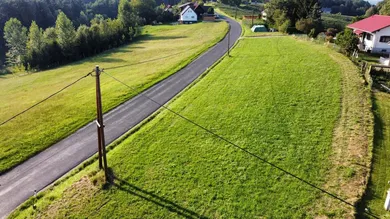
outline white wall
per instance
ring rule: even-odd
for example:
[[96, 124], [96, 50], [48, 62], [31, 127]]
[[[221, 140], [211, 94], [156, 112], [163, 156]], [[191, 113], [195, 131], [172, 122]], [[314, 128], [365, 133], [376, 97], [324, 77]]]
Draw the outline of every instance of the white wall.
[[181, 21], [186, 22], [197, 22], [197, 14], [190, 8], [185, 11], [185, 12], [181, 14], [180, 19]]
[[386, 42], [380, 42], [381, 35], [382, 36], [390, 36], [390, 27], [388, 27], [376, 32], [375, 31], [375, 36], [373, 40], [373, 48], [372, 52], [383, 53], [390, 53], [390, 45]]

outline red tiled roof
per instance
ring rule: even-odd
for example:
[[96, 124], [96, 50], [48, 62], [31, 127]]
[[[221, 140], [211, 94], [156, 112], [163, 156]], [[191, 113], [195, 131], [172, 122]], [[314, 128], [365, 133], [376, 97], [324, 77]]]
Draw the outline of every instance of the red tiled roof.
[[372, 33], [376, 31], [384, 28], [390, 26], [390, 16], [377, 15], [373, 15], [373, 16], [367, 18], [351, 24], [346, 27], [348, 27], [352, 29], [357, 29], [366, 32], [370, 32]]

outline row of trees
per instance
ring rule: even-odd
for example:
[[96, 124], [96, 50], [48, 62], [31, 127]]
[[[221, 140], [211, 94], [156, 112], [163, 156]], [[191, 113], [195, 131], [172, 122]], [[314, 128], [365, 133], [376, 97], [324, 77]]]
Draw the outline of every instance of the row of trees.
[[33, 20], [42, 28], [46, 28], [54, 25], [57, 16], [60, 11], [64, 12], [77, 26], [84, 21], [88, 21], [88, 19], [83, 12], [84, 8], [84, 4], [83, 0], [0, 0], [0, 67], [2, 61], [4, 61], [5, 52], [7, 50], [3, 36], [4, 35], [3, 31], [5, 23], [11, 18], [17, 18], [25, 26], [29, 26]]
[[[151, 23], [155, 21], [162, 22], [171, 21], [177, 19], [180, 12], [180, 8], [174, 7], [172, 11], [166, 11], [164, 5], [156, 6], [155, 0], [118, 0], [117, 13], [117, 18], [108, 18], [104, 15], [97, 15], [85, 24], [76, 25], [64, 12], [59, 12], [55, 22], [55, 27], [42, 28], [37, 21], [32, 21], [28, 30], [18, 18], [11, 18], [5, 23], [4, 30], [4, 37], [8, 51], [6, 54], [6, 64], [16, 66], [21, 66], [32, 69], [46, 69], [96, 54], [108, 49], [114, 48], [130, 41], [138, 34], [139, 28], [142, 25]], [[105, 2], [112, 2], [117, 0], [108, 0]]]
[[76, 30], [72, 21], [61, 11], [58, 16], [55, 23], [55, 27], [49, 27], [44, 30], [38, 26], [35, 21], [32, 22], [28, 31], [17, 18], [12, 18], [6, 22], [4, 29], [4, 38], [9, 49], [6, 55], [8, 64], [43, 69], [52, 67], [57, 65], [93, 55], [102, 51], [108, 49], [121, 45], [132, 40], [137, 34], [138, 27], [142, 19], [137, 15], [135, 6], [130, 4], [129, 0], [120, 0], [117, 19], [104, 19], [103, 16], [98, 16], [91, 21], [91, 26], [81, 25]]
[[[60, 12], [63, 12], [73, 23], [75, 27], [78, 27], [84, 25], [90, 26], [93, 19], [98, 15], [100, 15], [107, 19], [108, 18], [115, 19], [118, 14], [118, 10], [119, 0], [0, 0], [0, 68], [3, 61], [4, 61], [5, 53], [8, 49], [5, 45], [4, 37], [4, 24], [11, 18], [16, 18], [26, 27], [31, 25], [32, 21], [35, 21], [37, 25], [43, 29], [45, 29], [54, 25]], [[143, 23], [149, 23], [155, 20], [166, 21], [171, 16], [158, 8], [154, 0], [132, 0], [131, 3], [139, 17], [144, 18], [140, 21]]]

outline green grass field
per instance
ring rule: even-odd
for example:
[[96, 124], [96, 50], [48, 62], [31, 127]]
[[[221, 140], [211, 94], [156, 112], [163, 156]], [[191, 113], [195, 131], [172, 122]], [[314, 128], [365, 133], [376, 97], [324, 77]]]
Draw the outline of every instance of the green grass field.
[[[318, 191], [232, 147], [167, 111], [162, 110], [158, 115], [109, 152], [108, 160], [116, 180], [108, 187], [101, 187], [102, 172], [96, 172], [96, 163], [40, 195], [37, 201], [37, 210], [32, 210], [32, 199], [16, 211], [10, 218], [107, 218], [181, 218], [311, 218], [324, 215], [341, 218], [353, 210], [333, 199], [331, 209], [327, 204], [321, 206], [324, 195]], [[362, 84], [355, 84], [359, 79], [356, 69], [345, 57], [323, 47], [286, 37], [282, 38], [243, 39], [231, 53], [232, 57], [226, 57], [200, 81], [172, 102], [169, 107], [220, 135], [277, 165], [321, 187], [333, 180], [328, 178], [338, 166], [333, 161], [334, 151], [339, 149], [333, 147], [334, 131], [340, 118], [344, 125], [358, 122], [356, 115], [362, 116], [365, 111], [353, 112], [360, 108], [345, 94], [360, 95]], [[343, 130], [337, 130], [336, 134], [349, 138]], [[329, 191], [339, 194], [338, 187], [330, 187]], [[332, 56], [339, 58], [345, 67], [338, 64]], [[118, 85], [118, 90], [129, 92], [126, 87]], [[353, 97], [360, 102], [366, 101], [365, 97]], [[348, 86], [358, 88], [356, 92], [349, 90]], [[351, 176], [337, 175], [338, 179]], [[344, 75], [353, 77], [349, 82]], [[347, 126], [351, 131], [355, 127]]]
[[[382, 92], [375, 92], [373, 100], [375, 119], [375, 136], [373, 156], [371, 177], [366, 195], [364, 199], [364, 206], [368, 208], [372, 213], [382, 218], [390, 218], [390, 214], [383, 208], [387, 193], [390, 188], [388, 183], [390, 175], [389, 161], [390, 153], [390, 101], [390, 95]], [[364, 216], [362, 213], [360, 216]]]
[[[108, 51], [100, 55], [52, 70], [24, 75], [8, 75], [0, 77], [0, 122], [2, 122], [55, 92], [89, 72], [98, 64], [102, 68], [106, 69], [140, 92], [173, 73], [183, 67], [201, 53], [221, 39], [227, 31], [227, 25], [224, 21], [215, 23], [202, 23], [191, 25], [165, 26], [150, 26], [143, 28], [144, 36], [129, 45]], [[46, 102], [5, 125], [0, 126], [0, 173], [18, 164], [67, 136], [94, 119], [96, 112], [95, 97], [95, 83], [93, 77], [88, 77]], [[136, 95], [136, 92], [131, 92], [124, 90], [108, 77], [102, 76], [103, 107], [105, 112]]]

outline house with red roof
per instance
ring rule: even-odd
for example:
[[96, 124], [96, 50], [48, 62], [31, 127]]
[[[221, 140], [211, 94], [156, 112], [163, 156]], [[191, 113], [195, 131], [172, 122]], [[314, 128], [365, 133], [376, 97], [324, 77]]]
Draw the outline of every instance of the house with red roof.
[[347, 26], [349, 28], [353, 30], [353, 32], [359, 36], [360, 42], [358, 46], [360, 50], [368, 52], [377, 53], [390, 53], [390, 16], [376, 15], [367, 18], [351, 24]]

